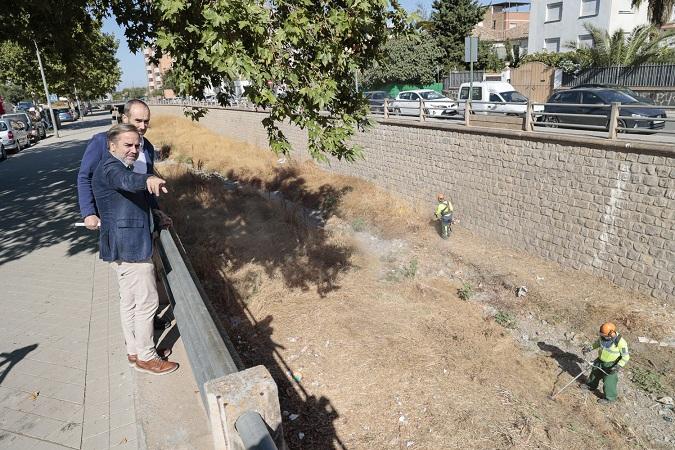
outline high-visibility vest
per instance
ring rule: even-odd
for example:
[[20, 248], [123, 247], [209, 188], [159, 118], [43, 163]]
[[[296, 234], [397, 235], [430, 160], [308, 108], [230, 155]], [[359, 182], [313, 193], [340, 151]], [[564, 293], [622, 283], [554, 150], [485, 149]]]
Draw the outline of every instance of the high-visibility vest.
[[621, 336], [617, 336], [611, 343], [610, 347], [603, 347], [600, 339], [597, 340], [593, 347], [598, 349], [598, 359], [604, 363], [610, 363], [618, 360], [617, 364], [623, 368], [630, 358], [627, 343]]
[[451, 214], [453, 211], [453, 207], [449, 200], [444, 200], [446, 201], [439, 202], [435, 213], [436, 217], [439, 217]]

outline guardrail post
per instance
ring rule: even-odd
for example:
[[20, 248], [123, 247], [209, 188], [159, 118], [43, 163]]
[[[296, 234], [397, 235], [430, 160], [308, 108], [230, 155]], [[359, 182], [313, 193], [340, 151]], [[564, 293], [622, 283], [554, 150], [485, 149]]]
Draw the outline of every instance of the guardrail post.
[[608, 128], [608, 139], [616, 139], [617, 134], [617, 130], [620, 102], [612, 102], [611, 106], [610, 113]]
[[465, 126], [470, 126], [471, 105], [471, 103], [468, 99], [465, 103], [465, 107], [464, 122]]
[[420, 110], [419, 119], [420, 121], [424, 121], [425, 120], [424, 105], [424, 100], [420, 98]]
[[528, 100], [525, 114], [523, 124], [523, 130], [526, 131], [533, 131], [533, 106], [532, 101]]
[[385, 97], [383, 106], [384, 110], [383, 112], [384, 114], [384, 118], [387, 119], [389, 118], [389, 110], [388, 112], [389, 103], [387, 97], [386, 99]]
[[245, 447], [246, 435], [243, 440], [239, 433], [245, 430], [237, 430], [236, 425], [238, 420], [248, 412], [258, 413], [271, 433], [271, 437], [278, 447], [263, 447], [266, 449], [270, 448], [287, 449], [283, 436], [281, 415], [276, 384], [265, 367], [261, 365], [206, 382], [204, 386], [207, 398], [209, 415], [215, 450], [244, 450], [251, 447]]

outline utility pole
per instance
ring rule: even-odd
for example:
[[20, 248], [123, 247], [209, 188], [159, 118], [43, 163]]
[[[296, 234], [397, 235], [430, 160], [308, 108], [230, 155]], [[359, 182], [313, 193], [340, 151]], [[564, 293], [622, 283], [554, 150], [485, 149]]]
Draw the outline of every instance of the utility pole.
[[34, 43], [36, 50], [37, 57], [42, 79], [46, 97], [51, 119], [54, 132], [57, 138], [60, 137], [58, 128], [54, 113], [51, 104], [50, 95], [49, 93], [45, 75], [38, 46], [34, 39]]
[[77, 92], [77, 90], [76, 86], [73, 86], [78, 109], [80, 118], [81, 119], [83, 120], [84, 115], [82, 110]]

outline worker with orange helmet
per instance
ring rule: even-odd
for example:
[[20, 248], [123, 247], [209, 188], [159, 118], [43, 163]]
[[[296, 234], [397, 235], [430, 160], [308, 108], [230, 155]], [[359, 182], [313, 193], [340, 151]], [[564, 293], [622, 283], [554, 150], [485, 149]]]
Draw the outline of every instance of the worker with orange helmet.
[[452, 230], [451, 229], [451, 225], [453, 221], [453, 207], [450, 201], [445, 199], [445, 196], [440, 192], [437, 196], [438, 204], [435, 211], [435, 216], [437, 220], [440, 220], [441, 228], [441, 237], [444, 239], [448, 239], [449, 234]]
[[617, 397], [618, 372], [624, 368], [630, 357], [626, 341], [617, 333], [616, 326], [610, 322], [606, 322], [601, 325], [598, 338], [593, 345], [584, 348], [584, 353], [588, 353], [594, 349], [598, 349], [598, 356], [593, 365], [594, 367], [587, 382], [587, 388], [591, 390], [597, 389], [600, 381], [603, 380], [603, 386], [604, 398], [598, 400], [599, 403], [608, 404], [615, 401]]

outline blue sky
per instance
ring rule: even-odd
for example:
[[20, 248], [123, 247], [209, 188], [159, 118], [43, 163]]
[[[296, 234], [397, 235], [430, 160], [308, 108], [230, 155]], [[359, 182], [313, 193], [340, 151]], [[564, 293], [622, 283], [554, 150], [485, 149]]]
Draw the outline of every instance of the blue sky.
[[[104, 21], [103, 30], [107, 33], [111, 33], [115, 35], [119, 41], [119, 46], [117, 54], [122, 70], [122, 80], [117, 89], [128, 87], [145, 87], [147, 84], [144, 61], [142, 53], [133, 54], [129, 51], [124, 34], [123, 29], [117, 25], [114, 19], [109, 18]], [[429, 13], [434, 0], [401, 0], [401, 5], [408, 10], [414, 10], [418, 4], [423, 5]], [[478, 1], [484, 4], [489, 2], [488, 0]]]

